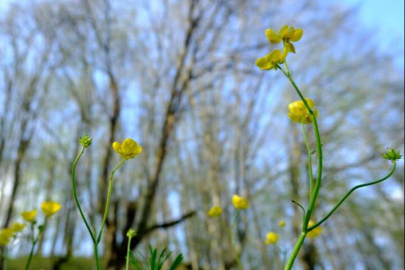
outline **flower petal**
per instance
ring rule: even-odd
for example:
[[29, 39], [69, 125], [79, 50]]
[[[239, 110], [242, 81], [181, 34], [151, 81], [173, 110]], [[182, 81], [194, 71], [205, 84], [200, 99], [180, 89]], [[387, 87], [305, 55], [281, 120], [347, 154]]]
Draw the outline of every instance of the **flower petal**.
[[276, 44], [282, 41], [282, 37], [276, 33], [271, 29], [267, 29], [265, 32], [266, 37], [267, 37], [269, 42], [275, 44]]
[[290, 38], [290, 41], [295, 42], [299, 41], [302, 38], [303, 34], [303, 29], [295, 29], [294, 33], [293, 34]]

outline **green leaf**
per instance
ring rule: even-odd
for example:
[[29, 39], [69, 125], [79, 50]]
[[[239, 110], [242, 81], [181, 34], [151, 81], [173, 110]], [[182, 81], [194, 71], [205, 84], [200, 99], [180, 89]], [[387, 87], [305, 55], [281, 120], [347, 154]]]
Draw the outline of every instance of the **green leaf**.
[[168, 270], [176, 270], [180, 265], [184, 258], [182, 254], [179, 254], [176, 258], [174, 262], [172, 264]]

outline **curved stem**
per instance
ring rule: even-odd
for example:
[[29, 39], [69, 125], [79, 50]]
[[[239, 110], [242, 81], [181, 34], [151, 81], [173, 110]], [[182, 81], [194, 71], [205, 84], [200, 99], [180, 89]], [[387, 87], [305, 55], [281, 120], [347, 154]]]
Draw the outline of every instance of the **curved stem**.
[[[319, 129], [317, 122], [316, 117], [313, 111], [310, 107], [304, 96], [302, 94], [298, 87], [295, 83], [288, 69], [287, 72], [283, 70], [280, 66], [277, 66], [288, 79], [294, 88], [306, 107], [311, 116], [315, 133], [316, 141], [316, 145], [318, 157], [318, 161], [317, 176], [313, 192], [310, 197], [310, 200], [304, 224], [303, 223], [302, 230], [307, 232], [307, 226], [308, 224], [315, 205], [316, 199], [318, 195], [321, 184], [322, 173], [323, 165], [323, 159], [322, 146], [320, 134]], [[285, 64], [286, 68], [288, 67], [286, 62]]]
[[306, 236], [308, 229], [308, 224], [315, 206], [316, 201], [319, 191], [321, 185], [323, 164], [323, 156], [321, 138], [318, 125], [315, 114], [311, 108], [303, 95], [294, 81], [285, 60], [285, 65], [287, 72], [283, 70], [280, 66], [277, 66], [287, 78], [297, 93], [304, 104], [308, 111], [311, 116], [312, 121], [316, 139], [316, 144], [318, 159], [317, 174], [316, 181], [314, 185], [312, 193], [310, 195], [310, 200], [307, 212], [302, 224], [302, 232], [285, 267], [286, 270], [291, 269], [293, 265], [298, 253], [301, 248]]
[[81, 216], [92, 239], [93, 243], [95, 242], [95, 237], [85, 216], [82, 210], [81, 205], [78, 198], [77, 194], [77, 190], [75, 178], [75, 173], [77, 164], [79, 160], [83, 154], [85, 149], [83, 146], [81, 151], [74, 161], [72, 168], [72, 186], [74, 198], [79, 211]]
[[391, 171], [384, 177], [378, 180], [370, 182], [363, 184], [358, 185], [352, 188], [333, 208], [327, 215], [315, 224], [312, 226], [308, 228], [308, 232], [314, 229], [319, 226], [329, 218], [340, 206], [350, 195], [353, 192], [357, 189], [368, 186], [372, 185], [377, 184], [387, 179], [395, 172], [396, 168], [396, 161], [393, 161], [394, 165]]
[[302, 122], [301, 127], [302, 125], [302, 130], [303, 136], [306, 146], [308, 154], [308, 170], [310, 186], [310, 196], [312, 195], [314, 184], [313, 174], [312, 167], [312, 155], [308, 139], [307, 138], [307, 137], [304, 124]]
[[109, 207], [111, 195], [113, 179], [115, 173], [122, 165], [125, 161], [125, 159], [122, 159], [120, 163], [114, 168], [109, 179], [109, 184], [108, 188], [106, 204], [102, 222], [101, 227], [96, 241], [97, 245], [101, 240], [101, 239], [106, 221], [108, 214]]

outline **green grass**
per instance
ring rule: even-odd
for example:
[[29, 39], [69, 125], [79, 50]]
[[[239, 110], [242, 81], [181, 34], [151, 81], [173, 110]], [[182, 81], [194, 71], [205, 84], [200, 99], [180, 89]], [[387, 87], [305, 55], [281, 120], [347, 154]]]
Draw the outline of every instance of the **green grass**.
[[[74, 257], [67, 262], [62, 265], [61, 270], [85, 270], [92, 269], [94, 265], [93, 258], [88, 257]], [[39, 257], [35, 256], [31, 263], [30, 270], [52, 270], [52, 259], [47, 257]], [[8, 265], [7, 270], [24, 270], [25, 264], [28, 257], [21, 257], [17, 258], [13, 258], [8, 261]], [[54, 260], [58, 260], [55, 257]]]

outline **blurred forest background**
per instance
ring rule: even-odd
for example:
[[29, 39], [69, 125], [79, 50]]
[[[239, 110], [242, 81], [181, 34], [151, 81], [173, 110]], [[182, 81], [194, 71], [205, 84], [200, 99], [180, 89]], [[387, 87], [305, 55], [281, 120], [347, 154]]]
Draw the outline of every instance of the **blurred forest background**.
[[[72, 163], [79, 150], [78, 138], [85, 133], [93, 136], [93, 142], [78, 166], [79, 195], [86, 213], [95, 225], [100, 223], [109, 172], [120, 161], [110, 144], [130, 136], [143, 146], [143, 153], [126, 164], [117, 172], [102, 254], [108, 269], [120, 269], [125, 257], [125, 234], [129, 227], [139, 232], [133, 241], [133, 248], [145, 254], [148, 244], [185, 255], [184, 269], [236, 269], [228, 235], [216, 219], [209, 219], [206, 213], [213, 204], [224, 206], [224, 218], [231, 224], [233, 207], [230, 202], [232, 194], [240, 194], [249, 198], [251, 206], [238, 225], [237, 243], [242, 249], [242, 261], [246, 269], [277, 269], [277, 249], [263, 243], [267, 230], [280, 232], [280, 250], [291, 250], [298, 236], [301, 211], [291, 203], [293, 199], [306, 205], [307, 183], [306, 150], [298, 125], [289, 121], [287, 104], [299, 98], [280, 72], [262, 72], [253, 63], [272, 49], [263, 32], [268, 28], [278, 29], [285, 24], [304, 29], [303, 39], [296, 44], [297, 54], [289, 56], [289, 65], [298, 84], [306, 95], [315, 100], [320, 111], [319, 122], [324, 144], [325, 172], [316, 217], [322, 217], [353, 185], [382, 177], [389, 171], [391, 164], [380, 156], [389, 146], [403, 151], [404, 106], [403, 45], [396, 40], [375, 38], [374, 31], [360, 24], [356, 11], [334, 1], [192, 0], [57, 0], [38, 0], [9, 4], [0, 15], [0, 219], [2, 228], [20, 219], [19, 212], [37, 207], [45, 199], [56, 200], [63, 205], [62, 211], [52, 218], [38, 248], [32, 269], [92, 269], [92, 242], [73, 202], [70, 177]], [[404, 265], [404, 233], [403, 160], [394, 176], [384, 183], [357, 191], [323, 227], [323, 234], [314, 240], [307, 240], [294, 269], [402, 269]], [[12, 247], [10, 269], [21, 269], [30, 247], [25, 238]], [[286, 220], [287, 226], [281, 230], [277, 226], [280, 219]], [[391, 42], [387, 50], [378, 45], [387, 41]]]

